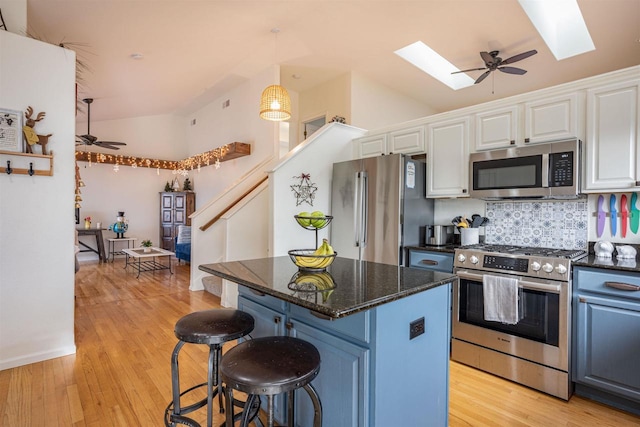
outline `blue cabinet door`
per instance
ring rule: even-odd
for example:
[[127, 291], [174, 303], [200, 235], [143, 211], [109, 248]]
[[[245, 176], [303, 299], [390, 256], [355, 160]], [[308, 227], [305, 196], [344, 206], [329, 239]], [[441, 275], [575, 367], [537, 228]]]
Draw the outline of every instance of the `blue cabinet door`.
[[640, 310], [637, 304], [612, 299], [579, 294], [576, 300], [577, 324], [574, 328], [576, 335], [574, 381], [616, 394], [640, 403], [640, 370], [639, 366], [640, 348]]
[[[368, 416], [369, 412], [369, 361], [370, 350], [312, 327], [295, 319], [291, 319], [291, 326], [290, 335], [295, 336], [312, 344], [318, 349], [321, 357], [321, 371], [312, 383], [318, 393], [324, 408], [331, 408], [331, 411], [323, 411], [323, 426], [346, 426], [353, 427], [370, 425]], [[313, 425], [313, 406], [305, 390], [301, 389], [296, 391], [296, 426], [304, 427]]]
[[[241, 295], [238, 298], [238, 309], [249, 314], [254, 317], [255, 325], [254, 330], [249, 334], [252, 338], [256, 338], [270, 336], [281, 336], [285, 335], [284, 325], [286, 320], [286, 314], [261, 305]], [[285, 401], [286, 395], [276, 395], [274, 398], [274, 415], [276, 420], [281, 423], [286, 419]], [[266, 398], [262, 398], [262, 409], [266, 411], [267, 407]]]

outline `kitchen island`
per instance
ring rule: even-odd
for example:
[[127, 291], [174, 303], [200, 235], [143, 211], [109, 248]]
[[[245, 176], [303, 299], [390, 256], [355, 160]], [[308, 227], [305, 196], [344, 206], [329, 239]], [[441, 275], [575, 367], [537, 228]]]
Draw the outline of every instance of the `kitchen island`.
[[[313, 381], [322, 401], [324, 426], [383, 426], [398, 425], [447, 426], [448, 410], [448, 370], [450, 331], [450, 305], [451, 285], [458, 279], [452, 274], [354, 260], [338, 257], [325, 273], [312, 274], [299, 271], [287, 256], [259, 259], [200, 265], [198, 269], [239, 284], [238, 307], [254, 316], [257, 325], [250, 336], [289, 335], [309, 341], [319, 349], [322, 362], [319, 376]], [[302, 392], [296, 400], [297, 425], [310, 425], [313, 412], [309, 398]], [[284, 400], [279, 395], [276, 399], [276, 418], [281, 422], [285, 421]]]

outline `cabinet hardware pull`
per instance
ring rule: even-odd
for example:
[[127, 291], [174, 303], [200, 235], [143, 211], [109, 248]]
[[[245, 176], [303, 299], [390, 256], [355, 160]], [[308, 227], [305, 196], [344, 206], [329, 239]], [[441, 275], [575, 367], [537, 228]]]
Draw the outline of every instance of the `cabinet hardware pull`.
[[286, 329], [290, 331], [292, 328], [293, 330], [293, 324], [290, 322], [286, 322], [285, 325]]
[[254, 289], [249, 288], [250, 291], [254, 294], [260, 296], [265, 296], [266, 294], [260, 291], [258, 291]]
[[421, 264], [430, 265], [438, 265], [439, 263], [438, 261], [430, 260], [425, 259], [425, 260], [420, 261]]
[[312, 316], [313, 314], [313, 316], [323, 320], [331, 320], [333, 319], [329, 316], [322, 313], [317, 312], [310, 310], [309, 311]]
[[586, 303], [586, 299], [582, 297], [580, 297], [579, 300], [580, 303]]
[[274, 322], [275, 324], [279, 324], [281, 321], [281, 317], [279, 316], [274, 316]]
[[465, 194], [467, 193], [467, 189], [462, 189], [462, 193]]
[[627, 283], [606, 281], [608, 282], [605, 282], [605, 286], [625, 291], [640, 291], [640, 286]]
[[640, 186], [640, 181], [636, 181], [635, 184], [636, 187]]

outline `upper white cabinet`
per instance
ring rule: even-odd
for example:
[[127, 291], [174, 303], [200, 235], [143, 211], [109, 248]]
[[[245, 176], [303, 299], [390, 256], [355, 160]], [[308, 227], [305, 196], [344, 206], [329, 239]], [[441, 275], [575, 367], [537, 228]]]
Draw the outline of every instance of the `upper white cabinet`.
[[355, 146], [355, 157], [358, 158], [373, 157], [382, 155], [388, 153], [387, 148], [387, 134], [380, 134], [378, 135], [368, 136], [360, 138], [354, 140]]
[[579, 137], [579, 114], [583, 112], [583, 108], [579, 108], [578, 93], [570, 93], [570, 94], [528, 102], [524, 105], [525, 112], [524, 131], [524, 143], [530, 143], [547, 142], [557, 140]]
[[583, 191], [588, 192], [598, 192], [622, 190], [626, 191], [640, 189], [640, 150], [638, 136], [640, 132], [640, 110], [639, 99], [640, 79], [628, 82], [593, 88], [587, 91], [587, 129], [585, 153], [585, 179]]
[[425, 147], [424, 126], [419, 126], [390, 132], [389, 134], [388, 143], [389, 141], [388, 149], [390, 153], [403, 153], [408, 154], [419, 153], [423, 153]]
[[368, 136], [360, 138], [354, 140], [355, 146], [355, 156], [358, 158], [372, 157], [394, 153], [413, 154], [417, 154], [424, 153], [425, 147], [424, 126], [416, 126]]
[[431, 198], [446, 197], [468, 197], [469, 171], [470, 116], [432, 123], [427, 125], [427, 197]]
[[477, 113], [475, 116], [475, 150], [477, 151], [508, 147], [515, 144], [519, 137], [519, 128], [518, 121], [519, 117], [518, 110], [518, 105]]

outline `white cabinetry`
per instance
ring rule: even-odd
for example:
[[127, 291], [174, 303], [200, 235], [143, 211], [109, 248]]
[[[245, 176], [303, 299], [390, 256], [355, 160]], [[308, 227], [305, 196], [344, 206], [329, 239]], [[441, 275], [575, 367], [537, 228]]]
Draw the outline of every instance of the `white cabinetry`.
[[627, 191], [640, 188], [640, 151], [638, 135], [640, 131], [639, 99], [640, 80], [594, 88], [587, 91], [587, 132], [585, 152], [585, 180], [583, 188], [583, 192], [598, 192], [622, 190]]
[[387, 153], [387, 134], [380, 134], [359, 138], [354, 140], [355, 146], [355, 154], [356, 158], [374, 157], [382, 155]]
[[579, 107], [579, 98], [578, 93], [570, 93], [570, 94], [528, 102], [525, 103], [524, 142], [529, 143], [547, 142], [557, 140], [579, 137], [579, 113], [585, 110]]
[[469, 180], [468, 173], [469, 164], [470, 116], [461, 117], [440, 122], [435, 122], [427, 125], [427, 197], [431, 198], [446, 197], [463, 197], [468, 196], [468, 188]]
[[425, 142], [424, 133], [424, 126], [415, 126], [374, 135], [371, 135], [354, 140], [355, 146], [355, 154], [357, 158], [373, 157], [388, 154], [402, 153], [403, 154], [415, 154], [424, 153]]
[[389, 144], [388, 148], [390, 153], [402, 153], [406, 154], [423, 153], [425, 145], [424, 130], [424, 126], [418, 126], [395, 131], [389, 133], [389, 139], [388, 137]]
[[515, 144], [519, 137], [518, 114], [518, 107], [516, 105], [482, 112], [475, 114], [475, 150], [480, 151], [508, 147]]

